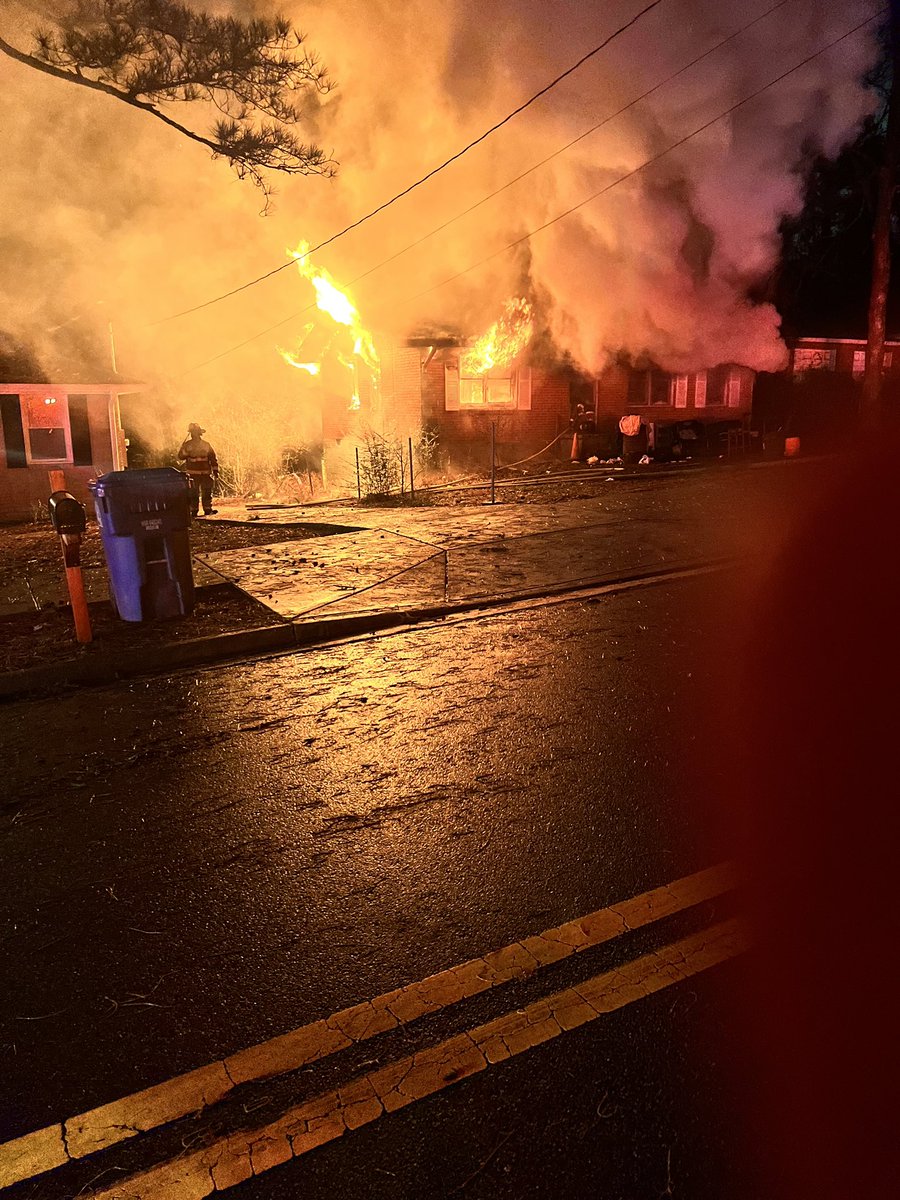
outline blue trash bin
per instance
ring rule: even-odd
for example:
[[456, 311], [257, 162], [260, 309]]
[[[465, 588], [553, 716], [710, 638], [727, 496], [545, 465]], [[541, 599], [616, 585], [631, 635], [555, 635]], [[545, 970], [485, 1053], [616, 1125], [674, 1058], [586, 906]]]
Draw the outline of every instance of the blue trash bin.
[[194, 588], [189, 539], [191, 516], [190, 483], [186, 475], [174, 468], [110, 471], [90, 484], [108, 568], [111, 598], [120, 618], [135, 622], [188, 615], [194, 608]]

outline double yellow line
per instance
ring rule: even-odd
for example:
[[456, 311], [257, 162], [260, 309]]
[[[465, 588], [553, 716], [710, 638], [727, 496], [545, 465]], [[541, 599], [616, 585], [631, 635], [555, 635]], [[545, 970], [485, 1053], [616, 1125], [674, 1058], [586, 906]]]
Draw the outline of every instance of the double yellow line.
[[[30, 1178], [217, 1104], [237, 1086], [283, 1074], [513, 980], [526, 978], [548, 965], [726, 893], [737, 884], [733, 866], [724, 863], [608, 907], [339, 1012], [191, 1072], [0, 1145], [0, 1188]], [[94, 1196], [110, 1200], [162, 1197], [204, 1197], [268, 1169], [502, 1061], [736, 955], [746, 948], [746, 934], [737, 920], [728, 920], [513, 1012], [380, 1069], [360, 1075], [349, 1084], [293, 1107], [271, 1124], [226, 1136], [199, 1150], [158, 1165]]]

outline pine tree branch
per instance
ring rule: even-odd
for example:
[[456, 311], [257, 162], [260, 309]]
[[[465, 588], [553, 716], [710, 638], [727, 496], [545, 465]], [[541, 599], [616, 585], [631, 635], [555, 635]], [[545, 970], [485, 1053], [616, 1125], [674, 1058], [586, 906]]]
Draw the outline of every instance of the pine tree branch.
[[[163, 124], [229, 161], [239, 178], [249, 177], [269, 196], [263, 172], [333, 175], [337, 165], [316, 145], [302, 143], [292, 131], [302, 118], [293, 97], [309, 91], [325, 94], [333, 87], [317, 57], [302, 48], [305, 39], [282, 18], [246, 20], [210, 16], [173, 0], [84, 0], [74, 14], [55, 29], [35, 30], [36, 48], [33, 54], [19, 49], [0, 37], [0, 51], [14, 60], [42, 73], [113, 97], [160, 120]], [[226, 120], [219, 120], [207, 137], [167, 115], [162, 108], [176, 102], [210, 102]]]
[[[224, 145], [207, 138], [173, 120], [150, 103], [142, 101], [108, 84], [91, 79], [73, 71], [64, 70], [18, 50], [0, 37], [0, 50], [9, 57], [55, 78], [62, 79], [116, 98], [140, 110], [150, 114], [185, 136], [205, 146], [214, 153], [235, 161], [240, 161], [240, 154]], [[274, 169], [285, 169], [275, 165]]]

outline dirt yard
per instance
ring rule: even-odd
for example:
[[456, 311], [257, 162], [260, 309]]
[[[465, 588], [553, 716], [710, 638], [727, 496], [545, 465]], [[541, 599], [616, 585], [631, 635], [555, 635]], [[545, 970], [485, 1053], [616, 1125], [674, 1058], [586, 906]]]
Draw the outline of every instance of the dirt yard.
[[[198, 588], [194, 613], [176, 621], [129, 624], [118, 619], [108, 602], [90, 603], [94, 641], [85, 647], [76, 643], [71, 614], [67, 605], [48, 604], [26, 611], [0, 617], [0, 671], [6, 672], [83, 655], [171, 643], [280, 622], [275, 614], [229, 584]], [[59, 541], [49, 524], [0, 526], [0, 596], [21, 588], [22, 579], [29, 576], [64, 579]], [[306, 530], [298, 526], [204, 524], [203, 520], [193, 523], [190, 542], [195, 553], [307, 538], [328, 532], [328, 527]], [[102, 545], [96, 523], [90, 522], [82, 544], [82, 565], [86, 568], [104, 567]]]
[[[76, 643], [70, 611], [64, 598], [48, 602], [43, 598], [48, 589], [61, 598], [64, 594], [60, 544], [48, 522], [0, 526], [0, 602], [30, 604], [27, 610], [0, 616], [0, 672], [14, 671], [44, 663], [188, 640], [280, 622], [275, 614], [230, 584], [197, 587], [195, 611], [188, 617], [173, 621], [130, 624], [119, 620], [106, 600], [90, 603], [94, 641], [85, 647]], [[190, 541], [195, 554], [322, 536], [337, 531], [333, 525], [266, 525], [264, 509], [260, 511], [258, 523], [193, 522]], [[497, 502], [507, 505], [556, 503], [592, 495], [609, 486], [610, 468], [600, 465], [592, 478], [555, 479], [537, 485], [508, 471], [498, 477]], [[417, 493], [414, 504], [424, 506], [482, 506], [490, 501], [490, 484], [476, 483], [465, 488]], [[90, 520], [82, 545], [82, 566], [88, 570], [105, 568], [102, 546], [96, 523]], [[370, 516], [373, 508], [392, 508], [411, 501], [407, 498], [365, 500], [360, 507]], [[357, 504], [355, 500], [328, 506], [347, 509], [347, 525], [352, 525]], [[24, 584], [35, 577], [45, 582], [44, 593]], [[531, 481], [539, 474], [531, 471]]]

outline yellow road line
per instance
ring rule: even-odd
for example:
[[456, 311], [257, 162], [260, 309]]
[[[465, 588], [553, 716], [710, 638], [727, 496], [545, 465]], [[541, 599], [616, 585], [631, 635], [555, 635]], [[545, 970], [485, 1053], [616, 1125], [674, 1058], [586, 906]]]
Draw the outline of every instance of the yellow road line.
[[93, 1195], [96, 1200], [199, 1200], [255, 1176], [496, 1064], [729, 959], [747, 948], [747, 934], [738, 920], [728, 920], [549, 997], [375, 1071], [363, 1074], [347, 1085], [296, 1106], [275, 1121], [254, 1130], [244, 1131], [219, 1139], [201, 1150], [170, 1160]]
[[224, 1099], [237, 1084], [257, 1081], [297, 1069], [357, 1043], [515, 979], [525, 978], [543, 967], [734, 889], [736, 877], [733, 865], [726, 862], [615, 904], [331, 1015], [220, 1060], [0, 1145], [0, 1189], [196, 1112]]

